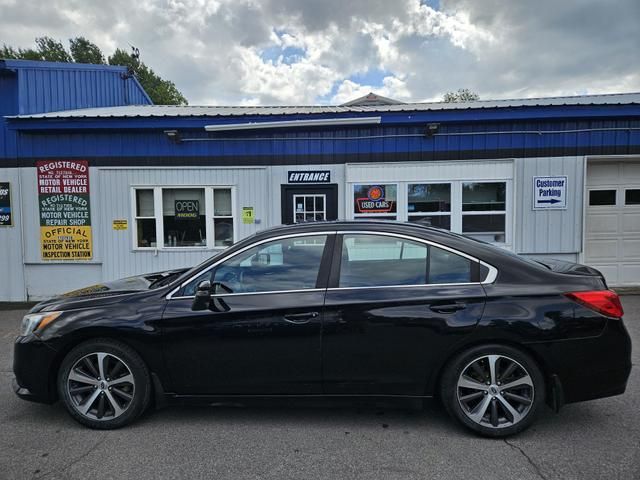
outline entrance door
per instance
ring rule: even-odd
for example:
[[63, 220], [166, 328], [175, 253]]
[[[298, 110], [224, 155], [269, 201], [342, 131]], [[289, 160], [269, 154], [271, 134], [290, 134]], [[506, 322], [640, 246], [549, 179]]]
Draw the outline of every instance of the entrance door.
[[587, 194], [585, 252], [585, 263], [598, 269], [604, 274], [607, 281], [611, 286], [636, 285], [640, 284], [640, 161], [625, 160], [620, 162], [589, 162], [587, 168]]
[[307, 184], [303, 185], [282, 185], [282, 213], [281, 223], [286, 224], [332, 220], [338, 219], [338, 189], [337, 184]]
[[318, 221], [326, 221], [326, 194], [293, 194], [293, 201], [294, 209], [292, 223], [298, 223]]

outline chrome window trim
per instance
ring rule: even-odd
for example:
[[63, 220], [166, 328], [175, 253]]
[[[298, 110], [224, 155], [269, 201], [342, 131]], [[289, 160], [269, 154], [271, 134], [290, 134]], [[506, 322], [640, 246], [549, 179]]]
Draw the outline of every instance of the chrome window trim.
[[[210, 295], [214, 298], [223, 297], [237, 296], [256, 295], [275, 294], [292, 293], [325, 292], [326, 288], [311, 288], [309, 289], [304, 289], [284, 290], [272, 291], [250, 292], [225, 293], [219, 294], [214, 294]], [[181, 296], [179, 297], [173, 297], [170, 299], [193, 299], [195, 296]]]
[[[497, 277], [498, 271], [496, 267], [465, 253], [444, 245], [429, 240], [418, 238], [408, 235], [391, 232], [342, 230], [337, 232], [339, 234], [366, 234], [388, 236], [401, 238], [430, 245], [450, 252], [468, 259], [471, 261], [476, 262], [488, 268], [489, 272], [485, 278], [485, 279], [479, 282], [465, 282], [445, 284], [423, 284], [426, 285], [454, 285], [487, 284], [493, 283]], [[335, 287], [338, 288], [362, 288], [360, 287]]]
[[368, 289], [378, 289], [401, 288], [420, 288], [418, 287], [427, 288], [441, 287], [456, 286], [477, 286], [481, 284], [478, 282], [461, 282], [459, 283], [424, 284], [392, 285], [381, 285], [365, 286], [343, 287], [335, 287], [327, 288], [327, 291], [353, 290]]
[[[197, 277], [209, 271], [223, 262], [234, 257], [239, 254], [245, 251], [262, 244], [283, 239], [309, 236], [332, 235], [337, 233], [334, 231], [323, 231], [319, 232], [307, 232], [292, 234], [282, 235], [261, 240], [251, 244], [237, 251], [230, 253], [209, 266], [207, 268], [200, 271], [184, 281], [165, 296], [166, 300], [177, 299], [183, 299], [194, 298], [194, 296], [188, 296], [174, 297], [172, 295]], [[240, 292], [231, 295], [248, 294], [273, 293], [275, 292]], [[297, 290], [283, 290], [278, 292], [291, 292]], [[312, 289], [305, 289], [302, 291], [308, 291]]]
[[213, 295], [215, 297], [284, 293], [298, 293], [325, 290], [329, 291], [371, 288], [391, 288], [406, 287], [410, 288], [421, 287], [456, 286], [484, 285], [493, 283], [496, 279], [498, 271], [496, 267], [465, 253], [433, 241], [393, 232], [384, 232], [368, 230], [337, 230], [331, 231], [307, 232], [283, 235], [267, 238], [251, 244], [229, 255], [225, 256], [213, 264], [190, 277], [166, 295], [166, 300], [179, 299], [191, 299], [195, 296], [187, 296], [173, 297], [173, 294], [197, 277], [207, 272], [221, 263], [247, 250], [268, 242], [290, 238], [338, 234], [343, 235], [374, 235], [400, 238], [440, 248], [478, 263], [488, 268], [489, 272], [483, 281], [477, 282], [468, 282], [433, 284], [397, 285], [385, 285], [358, 287], [335, 287], [324, 289], [303, 289], [255, 292], [243, 292]]

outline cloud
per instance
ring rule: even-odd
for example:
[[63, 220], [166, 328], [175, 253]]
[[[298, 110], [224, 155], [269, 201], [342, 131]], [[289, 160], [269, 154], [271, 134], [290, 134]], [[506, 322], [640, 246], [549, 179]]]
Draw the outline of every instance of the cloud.
[[[438, 100], [447, 91], [470, 87], [484, 98], [497, 98], [633, 91], [640, 91], [640, 68], [635, 60], [640, 44], [637, 28], [640, 6], [638, 0], [568, 0], [562, 1], [440, 0], [438, 9], [418, 0], [320, 0], [141, 0], [137, 2], [118, 0], [97, 4], [80, 0], [50, 0], [44, 3], [33, 0], [0, 0], [0, 42], [19, 47], [31, 47], [36, 36], [49, 35], [62, 40], [82, 35], [96, 42], [107, 54], [131, 44], [141, 49], [143, 60], [164, 77], [172, 80], [193, 104], [278, 104], [341, 103], [371, 91], [405, 101]], [[385, 72], [373, 84], [369, 72]]]

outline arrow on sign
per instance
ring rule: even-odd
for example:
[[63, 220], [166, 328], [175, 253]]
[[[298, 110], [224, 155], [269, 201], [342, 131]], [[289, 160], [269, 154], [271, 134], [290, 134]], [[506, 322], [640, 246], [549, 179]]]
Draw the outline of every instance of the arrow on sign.
[[561, 201], [562, 200], [554, 199], [549, 199], [547, 200], [538, 200], [538, 203], [547, 203], [551, 204], [560, 203]]

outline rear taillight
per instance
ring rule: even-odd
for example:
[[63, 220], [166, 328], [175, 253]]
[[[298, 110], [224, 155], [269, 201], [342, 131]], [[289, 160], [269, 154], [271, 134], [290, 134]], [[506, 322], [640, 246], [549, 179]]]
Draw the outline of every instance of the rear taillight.
[[597, 291], [572, 292], [565, 294], [568, 298], [588, 308], [606, 316], [619, 318], [623, 316], [623, 309], [619, 298], [617, 294], [610, 290], [601, 290]]

